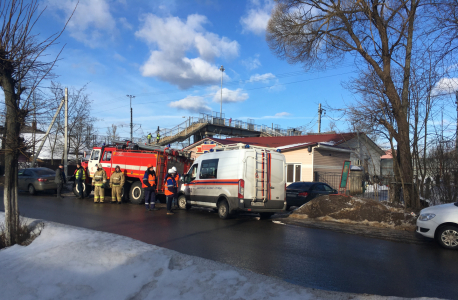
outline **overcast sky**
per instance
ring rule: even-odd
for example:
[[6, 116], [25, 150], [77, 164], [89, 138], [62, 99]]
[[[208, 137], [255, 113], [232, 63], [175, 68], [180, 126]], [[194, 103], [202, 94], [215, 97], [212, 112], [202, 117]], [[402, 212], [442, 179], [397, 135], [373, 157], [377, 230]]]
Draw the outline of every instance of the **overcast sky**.
[[[327, 103], [336, 108], [353, 99], [352, 95], [341, 86], [341, 82], [354, 75], [351, 62], [344, 62], [340, 65], [325, 71], [304, 71], [300, 65], [291, 65], [275, 56], [269, 48], [265, 40], [265, 28], [274, 4], [271, 0], [232, 1], [202, 0], [158, 0], [152, 1], [130, 0], [81, 0], [75, 13], [59, 42], [65, 47], [55, 72], [63, 86], [79, 88], [87, 83], [87, 90], [94, 102], [92, 114], [102, 119], [96, 124], [100, 134], [106, 134], [106, 127], [112, 124], [127, 125], [130, 121], [128, 94], [137, 96], [133, 99], [134, 123], [141, 124], [141, 130], [136, 130], [136, 136], [154, 131], [158, 126], [170, 128], [182, 122], [184, 116], [198, 116], [200, 112], [211, 113], [220, 109], [221, 64], [225, 69], [223, 83], [223, 112], [227, 118], [245, 121], [249, 118], [261, 125], [279, 124], [282, 128], [307, 126], [316, 131], [318, 103]], [[63, 26], [76, 4], [77, 0], [41, 0], [41, 7], [47, 6], [46, 10], [35, 29], [43, 37], [55, 32]], [[328, 128], [329, 119], [324, 116], [322, 128]], [[124, 126], [121, 133], [128, 137], [129, 127]], [[49, 54], [54, 55], [59, 51], [59, 47], [54, 47]], [[340, 121], [339, 128], [345, 131], [346, 125]]]

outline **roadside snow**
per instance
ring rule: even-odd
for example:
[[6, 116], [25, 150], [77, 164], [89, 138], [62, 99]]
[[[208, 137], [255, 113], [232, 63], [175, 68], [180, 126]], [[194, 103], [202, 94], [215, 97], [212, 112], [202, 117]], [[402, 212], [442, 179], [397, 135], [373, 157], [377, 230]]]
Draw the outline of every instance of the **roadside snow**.
[[[319, 299], [387, 299], [387, 297], [330, 292], [304, 288], [280, 280], [212, 261], [179, 253], [174, 251], [137, 241], [123, 236], [84, 229], [49, 222], [45, 222], [45, 227], [40, 236], [27, 247], [17, 245], [0, 251], [0, 287], [2, 299]], [[4, 214], [0, 212], [0, 224], [4, 218]]]

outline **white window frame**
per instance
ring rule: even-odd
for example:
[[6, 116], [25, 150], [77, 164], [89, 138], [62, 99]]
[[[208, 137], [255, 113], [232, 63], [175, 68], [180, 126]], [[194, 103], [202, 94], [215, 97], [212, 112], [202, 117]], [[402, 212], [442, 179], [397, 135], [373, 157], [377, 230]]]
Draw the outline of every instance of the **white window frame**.
[[285, 171], [287, 184], [292, 184], [290, 183], [298, 182], [296, 181], [289, 182], [288, 179], [288, 165], [293, 165], [293, 180], [295, 180], [296, 176], [296, 166], [299, 165], [301, 170], [299, 176], [299, 181], [302, 181], [302, 163], [286, 163], [285, 166]]

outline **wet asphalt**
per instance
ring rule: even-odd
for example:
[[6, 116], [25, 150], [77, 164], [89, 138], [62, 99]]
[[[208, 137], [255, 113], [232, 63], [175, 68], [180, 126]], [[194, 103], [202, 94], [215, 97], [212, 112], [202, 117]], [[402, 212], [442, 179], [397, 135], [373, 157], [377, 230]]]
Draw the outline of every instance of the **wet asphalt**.
[[[444, 250], [434, 243], [419, 245], [400, 243], [323, 230], [277, 224], [269, 220], [259, 220], [256, 215], [243, 215], [227, 220], [220, 220], [215, 212], [203, 209], [192, 209], [188, 211], [178, 211], [172, 216], [167, 216], [164, 206], [158, 211], [146, 212], [144, 206], [129, 204], [95, 204], [90, 200], [78, 200], [72, 195], [60, 200], [49, 194], [30, 196], [24, 193], [19, 194], [19, 204], [21, 215], [91, 229], [123, 235], [148, 243], [185, 253], [217, 261], [263, 274], [280, 278], [288, 282], [306, 287], [335, 291], [405, 297], [436, 297], [452, 299], [458, 299], [458, 251]], [[3, 211], [3, 200], [0, 207]]]

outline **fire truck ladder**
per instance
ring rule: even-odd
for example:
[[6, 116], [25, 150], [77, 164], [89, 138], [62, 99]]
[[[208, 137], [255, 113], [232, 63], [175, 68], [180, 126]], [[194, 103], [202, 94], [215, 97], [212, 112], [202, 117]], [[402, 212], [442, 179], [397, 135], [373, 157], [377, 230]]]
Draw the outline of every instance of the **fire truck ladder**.
[[[255, 202], [260, 198], [264, 204], [267, 200], [268, 186], [267, 165], [268, 167], [268, 151], [264, 149], [255, 149], [255, 159], [254, 168], [255, 180], [253, 188], [253, 202]], [[257, 196], [260, 194], [260, 197]]]

